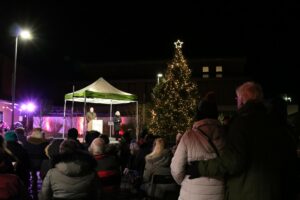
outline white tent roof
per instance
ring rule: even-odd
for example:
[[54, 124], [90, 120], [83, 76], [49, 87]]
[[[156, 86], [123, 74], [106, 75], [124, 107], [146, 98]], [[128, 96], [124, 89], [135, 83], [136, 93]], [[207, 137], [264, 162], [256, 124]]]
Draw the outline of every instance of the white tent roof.
[[[84, 102], [90, 103], [109, 104], [123, 104], [127, 103], [136, 102], [138, 98], [134, 95], [120, 90], [114, 87], [101, 77], [98, 80], [91, 84], [81, 89], [71, 93], [66, 94], [65, 96], [65, 100], [67, 101]], [[74, 94], [74, 99], [73, 97]]]

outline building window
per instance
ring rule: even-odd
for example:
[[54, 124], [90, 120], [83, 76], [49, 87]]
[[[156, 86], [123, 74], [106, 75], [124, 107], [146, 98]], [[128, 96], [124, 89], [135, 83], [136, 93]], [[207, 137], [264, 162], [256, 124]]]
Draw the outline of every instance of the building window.
[[202, 77], [205, 78], [209, 78], [209, 74], [203, 74]]
[[216, 72], [218, 73], [222, 73], [223, 71], [223, 70], [222, 66], [216, 66]]
[[217, 75], [216, 73], [216, 78], [222, 78], [224, 76], [220, 73], [218, 73]]
[[202, 68], [202, 72], [205, 73], [209, 73], [209, 66], [203, 66]]

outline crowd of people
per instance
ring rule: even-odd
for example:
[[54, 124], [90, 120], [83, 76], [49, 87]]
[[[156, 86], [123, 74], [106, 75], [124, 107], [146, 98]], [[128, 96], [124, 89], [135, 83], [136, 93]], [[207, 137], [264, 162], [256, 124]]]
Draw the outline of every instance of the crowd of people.
[[[129, 130], [125, 132], [118, 144], [111, 144], [108, 136], [95, 131], [88, 131], [83, 142], [78, 141], [78, 130], [74, 128], [68, 130], [67, 138], [63, 139], [47, 139], [42, 129], [34, 128], [26, 138], [24, 129], [21, 127], [5, 132], [4, 136], [0, 135], [0, 199], [38, 199], [42, 200], [55, 199], [119, 199], [121, 195], [122, 184], [123, 180], [129, 177], [136, 180], [124, 183], [132, 186], [130, 192], [135, 189], [139, 190], [134, 193], [135, 197], [140, 198], [147, 196], [147, 181], [143, 181], [143, 175], [145, 170], [150, 177], [152, 172], [158, 165], [145, 168], [151, 162], [155, 160], [159, 161], [160, 155], [164, 154], [165, 162], [161, 167], [168, 169], [171, 161], [171, 150], [167, 149], [166, 142], [161, 138], [148, 133], [137, 141], [131, 137], [135, 135]], [[145, 192], [141, 189], [143, 184], [145, 187]], [[157, 144], [153, 149], [153, 143]], [[134, 176], [131, 172], [135, 171]]]
[[[212, 92], [207, 93], [201, 100], [197, 107], [193, 125], [184, 133], [177, 133], [175, 142], [167, 141], [158, 134], [143, 132], [137, 140], [130, 130], [125, 131], [118, 144], [111, 144], [108, 136], [95, 131], [88, 131], [82, 143], [78, 139], [78, 131], [74, 127], [68, 130], [67, 139], [47, 139], [42, 129], [35, 127], [27, 137], [22, 127], [6, 131], [0, 138], [0, 199], [46, 200], [51, 199], [121, 199], [125, 195], [125, 199], [146, 199], [151, 196], [160, 199], [201, 200], [207, 199], [220, 200], [296, 200], [299, 196], [299, 162], [297, 158], [296, 151], [298, 140], [293, 128], [287, 121], [286, 109], [282, 109], [285, 105], [280, 101], [264, 102], [262, 88], [254, 82], [246, 82], [236, 89], [238, 112], [223, 124], [218, 119], [219, 114], [216, 102], [216, 94]], [[153, 179], [154, 175], [160, 175], [173, 178], [171, 182], [154, 184]]]

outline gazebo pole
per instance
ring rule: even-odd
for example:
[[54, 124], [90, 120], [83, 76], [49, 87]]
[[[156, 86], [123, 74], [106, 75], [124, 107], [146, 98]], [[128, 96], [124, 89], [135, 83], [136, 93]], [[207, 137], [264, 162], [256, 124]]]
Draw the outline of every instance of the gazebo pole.
[[138, 141], [139, 137], [138, 139], [139, 135], [139, 121], [138, 118], [139, 120], [138, 113], [139, 113], [138, 110], [139, 112], [138, 107], [138, 101], [136, 101], [136, 141]]
[[86, 92], [84, 92], [84, 110], [83, 114], [84, 112], [83, 121], [83, 134], [84, 138], [83, 136], [83, 141], [85, 141], [86, 131]]
[[66, 99], [64, 102], [64, 112], [63, 119], [64, 117], [63, 122], [63, 138], [65, 138], [65, 130], [66, 116]]
[[111, 99], [110, 109], [110, 113], [109, 124], [108, 122], [110, 129], [110, 137], [112, 137], [112, 101]]
[[71, 115], [71, 128], [73, 128], [73, 119], [74, 105], [74, 98], [75, 86], [73, 85], [72, 101]]

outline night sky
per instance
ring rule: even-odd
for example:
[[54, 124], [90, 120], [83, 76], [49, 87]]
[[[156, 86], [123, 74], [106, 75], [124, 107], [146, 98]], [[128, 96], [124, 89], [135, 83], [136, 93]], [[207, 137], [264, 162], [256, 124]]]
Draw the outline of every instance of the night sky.
[[[10, 34], [16, 25], [26, 26], [32, 28], [35, 39], [29, 43], [23, 43], [19, 45], [19, 63], [23, 65], [34, 74], [35, 79], [28, 77], [34, 84], [39, 85], [45, 81], [49, 83], [60, 77], [72, 76], [72, 63], [98, 63], [152, 60], [167, 60], [173, 57], [173, 42], [179, 38], [184, 41], [183, 53], [187, 59], [193, 59], [209, 57], [247, 57], [246, 71], [248, 76], [261, 83], [269, 93], [286, 92], [299, 98], [295, 85], [299, 85], [299, 79], [296, 70], [299, 65], [299, 24], [297, 20], [299, 11], [297, 7], [287, 1], [280, 3], [274, 0], [271, 4], [253, 3], [247, 4], [225, 3], [214, 2], [210, 4], [196, 3], [173, 3], [169, 5], [162, 3], [152, 3], [146, 2], [130, 4], [126, 1], [121, 2], [102, 3], [102, 1], [83, 1], [79, 3], [72, 1], [62, 3], [58, 1], [39, 1], [32, 3], [21, 1], [9, 1], [0, 3], [0, 53], [13, 59], [14, 51], [14, 37]], [[46, 69], [59, 72], [58, 77], [50, 76]]]

